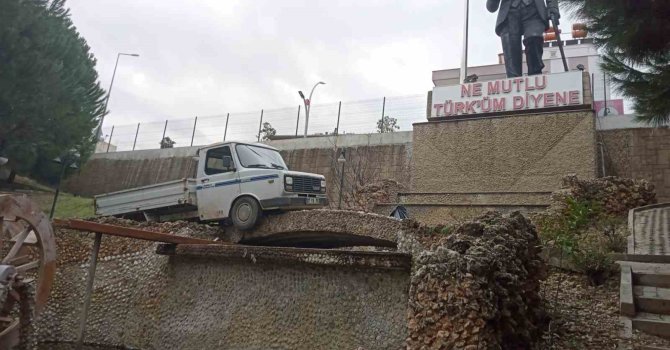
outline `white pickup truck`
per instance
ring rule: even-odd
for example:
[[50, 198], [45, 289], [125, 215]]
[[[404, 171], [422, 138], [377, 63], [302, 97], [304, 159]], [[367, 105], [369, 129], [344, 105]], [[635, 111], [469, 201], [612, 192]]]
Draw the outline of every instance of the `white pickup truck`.
[[215, 144], [199, 149], [196, 155], [197, 163], [197, 173], [196, 178], [183, 179], [104, 194], [95, 197], [96, 214], [104, 216], [144, 215], [147, 220], [160, 221], [183, 219], [198, 219], [202, 221], [222, 221], [230, 219], [235, 227], [244, 230], [253, 228], [262, 212], [274, 210], [289, 210], [319, 208], [328, 205], [325, 176], [317, 174], [289, 171], [278, 150], [267, 145], [254, 143], [225, 142]]

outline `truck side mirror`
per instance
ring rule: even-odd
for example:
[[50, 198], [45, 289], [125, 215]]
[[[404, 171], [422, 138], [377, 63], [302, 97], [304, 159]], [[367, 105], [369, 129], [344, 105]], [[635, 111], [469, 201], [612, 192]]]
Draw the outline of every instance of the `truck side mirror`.
[[227, 169], [231, 169], [233, 168], [233, 164], [232, 157], [230, 156], [224, 156], [222, 157], [223, 167]]

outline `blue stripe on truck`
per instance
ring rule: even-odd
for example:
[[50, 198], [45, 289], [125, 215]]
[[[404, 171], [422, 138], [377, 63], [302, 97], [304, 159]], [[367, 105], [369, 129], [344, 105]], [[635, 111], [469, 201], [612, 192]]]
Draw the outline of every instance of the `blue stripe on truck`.
[[[274, 174], [272, 175], [267, 175], [257, 176], [241, 180], [237, 179], [218, 182], [213, 184], [213, 186], [209, 186], [205, 188], [219, 187], [237, 184], [244, 182], [250, 182], [259, 181], [276, 178], [280, 178], [278, 174]], [[195, 190], [200, 190], [204, 189], [203, 185], [198, 185]]]

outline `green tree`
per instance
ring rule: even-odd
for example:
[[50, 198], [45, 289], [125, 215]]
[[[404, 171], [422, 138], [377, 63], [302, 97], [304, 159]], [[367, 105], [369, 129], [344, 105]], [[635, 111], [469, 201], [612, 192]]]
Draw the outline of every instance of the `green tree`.
[[576, 14], [579, 19], [585, 22], [597, 45], [604, 51], [604, 62], [602, 67], [611, 77], [620, 92], [633, 99], [638, 120], [656, 126], [670, 124], [670, 34], [670, 2], [649, 0], [623, 0], [619, 1], [603, 0], [562, 0], [560, 4], [564, 4]]
[[261, 141], [265, 141], [269, 140], [272, 136], [276, 135], [276, 129], [272, 127], [270, 123], [265, 121], [262, 125], [262, 127], [260, 135], [260, 139]]
[[397, 125], [397, 119], [388, 116], [384, 116], [377, 121], [377, 132], [380, 133], [386, 133], [393, 132], [397, 130], [401, 128]]
[[103, 98], [105, 93], [98, 83], [98, 76], [95, 67], [96, 62], [84, 38], [79, 35], [71, 20], [64, 0], [0, 0], [0, 156], [9, 157], [12, 167], [23, 173], [30, 173], [39, 177], [48, 177], [53, 168], [44, 164], [74, 148], [85, 158], [92, 154], [96, 140], [92, 133], [103, 113]]
[[160, 143], [160, 148], [163, 149], [169, 148], [173, 148], [176, 143], [176, 141], [174, 141], [168, 136], [167, 136], [163, 138]]

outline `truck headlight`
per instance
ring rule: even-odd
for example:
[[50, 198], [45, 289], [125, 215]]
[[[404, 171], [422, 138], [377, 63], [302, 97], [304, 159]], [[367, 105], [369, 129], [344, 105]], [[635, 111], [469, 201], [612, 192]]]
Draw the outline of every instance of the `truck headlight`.
[[285, 178], [285, 191], [293, 191], [293, 185], [292, 187], [293, 181], [293, 177], [287, 176]]
[[325, 192], [326, 190], [326, 180], [324, 179], [322, 179], [320, 184], [321, 188], [321, 192]]

